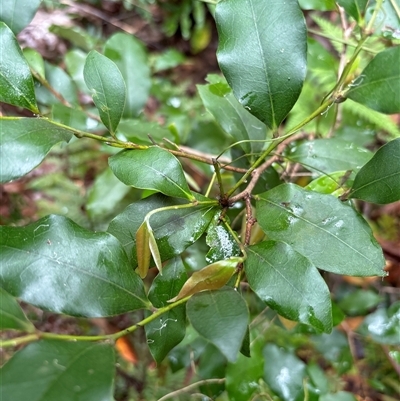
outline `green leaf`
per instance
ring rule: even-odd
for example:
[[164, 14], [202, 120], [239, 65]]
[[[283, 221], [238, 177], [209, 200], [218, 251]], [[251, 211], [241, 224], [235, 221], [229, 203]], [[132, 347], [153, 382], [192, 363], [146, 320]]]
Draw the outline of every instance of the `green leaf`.
[[189, 279], [185, 283], [177, 296], [169, 300], [169, 302], [173, 302], [193, 294], [206, 290], [215, 290], [224, 286], [235, 273], [237, 265], [243, 261], [243, 258], [237, 257], [232, 257], [228, 259], [219, 261], [209, 265], [198, 271], [195, 271]]
[[[62, 95], [64, 99], [68, 101], [72, 105], [79, 107], [79, 103], [77, 87], [69, 75], [61, 68], [52, 64], [45, 62], [45, 72], [46, 78], [52, 88]], [[49, 105], [61, 104], [61, 101], [44, 86], [40, 85], [35, 87], [35, 91], [38, 102], [42, 104]]]
[[[227, 361], [225, 356], [211, 343], [207, 343], [204, 349], [201, 353], [197, 363], [197, 375], [203, 379], [209, 379], [224, 378], [225, 376]], [[223, 379], [220, 383], [206, 383], [199, 386], [201, 394], [211, 398], [208, 399], [214, 400], [218, 399], [217, 396], [221, 395], [225, 388], [224, 381]]]
[[[242, 107], [242, 106], [233, 95], [229, 87], [226, 83], [220, 82], [215, 84], [203, 85], [198, 85], [197, 88], [204, 105], [208, 111], [212, 114], [216, 121], [227, 134], [233, 137], [235, 141], [263, 140], [267, 140], [267, 128], [264, 123], [259, 120]], [[264, 143], [250, 142], [245, 142], [240, 145], [246, 153], [257, 153], [262, 150]]]
[[344, 391], [339, 391], [335, 393], [332, 393], [324, 394], [318, 399], [321, 401], [357, 401], [357, 398], [351, 393]]
[[288, 157], [290, 161], [300, 163], [309, 170], [327, 174], [341, 170], [350, 170], [357, 171], [372, 158], [372, 152], [341, 139], [335, 138], [319, 139], [310, 141], [306, 141], [292, 147], [289, 152]]
[[81, 342], [70, 342], [50, 340], [30, 344], [16, 353], [0, 370], [0, 381], [2, 385], [2, 400], [35, 401], [67, 401], [74, 400], [97, 401], [101, 400], [108, 401], [113, 400], [113, 386], [115, 370], [115, 360], [113, 348], [108, 344], [97, 344]]
[[306, 364], [298, 358], [293, 353], [280, 348], [274, 344], [267, 344], [264, 349], [263, 354], [265, 362], [264, 369], [264, 380], [273, 391], [284, 401], [293, 401], [299, 399], [303, 399], [303, 382], [306, 372]]
[[66, 69], [68, 73], [74, 82], [81, 92], [90, 94], [90, 92], [86, 86], [83, 73], [87, 55], [88, 54], [78, 49], [72, 49], [65, 54], [64, 60], [66, 65]]
[[220, 260], [227, 259], [233, 256], [239, 256], [241, 252], [237, 242], [232, 235], [227, 229], [223, 223], [220, 219], [220, 213], [217, 213], [214, 218], [208, 229], [206, 239], [207, 245], [211, 248], [206, 255], [206, 260], [209, 264]]
[[52, 147], [56, 144], [63, 141], [67, 142], [72, 138], [72, 133], [66, 129], [57, 126], [47, 119], [31, 118], [12, 118], [2, 117], [0, 120], [0, 156], [2, 167], [0, 177], [0, 182], [7, 182], [22, 177], [40, 164]]
[[358, 173], [355, 178], [353, 186], [349, 197], [380, 204], [386, 204], [400, 200], [400, 137], [387, 143], [378, 150], [373, 157]]
[[320, 193], [331, 194], [339, 189], [343, 192], [344, 191], [340, 186], [346, 183], [349, 180], [345, 178], [348, 177], [348, 172], [344, 171], [338, 171], [327, 175], [321, 176], [314, 180], [309, 183], [305, 188], [305, 189]]
[[311, 338], [315, 347], [327, 361], [331, 362], [338, 374], [343, 374], [351, 369], [353, 362], [353, 357], [350, 350], [347, 337], [340, 331], [336, 329], [333, 329], [332, 333], [318, 335]]
[[158, 72], [174, 68], [184, 63], [186, 59], [183, 53], [182, 53], [176, 49], [172, 48], [168, 48], [154, 58], [154, 62], [153, 69], [154, 67], [154, 72]]
[[356, 276], [385, 276], [383, 269], [385, 262], [381, 248], [373, 236], [372, 232], [366, 221], [351, 207], [331, 195], [320, 194], [305, 190], [295, 184], [284, 184], [258, 196], [256, 208], [257, 221], [270, 239], [285, 242], [311, 261], [317, 268], [335, 273]]
[[14, 0], [10, 1], [4, 0], [6, 1], [2, 1], [0, 9], [0, 21], [1, 21], [8, 25], [15, 35], [16, 35], [30, 23], [39, 7], [42, 0]]
[[293, 248], [286, 244], [273, 241], [267, 241], [248, 247], [248, 256], [245, 262], [245, 270], [249, 285], [258, 296], [281, 315], [288, 319], [311, 325], [319, 331], [331, 332], [332, 328], [332, 313], [329, 289], [316, 268], [309, 260], [297, 252]]
[[116, 33], [107, 40], [104, 50], [104, 55], [115, 62], [123, 77], [126, 85], [127, 93], [126, 102], [124, 112], [124, 117], [129, 118], [137, 116], [143, 108], [148, 98], [151, 85], [150, 74], [150, 69], [147, 62], [147, 55], [143, 44], [133, 36], [125, 33]]
[[[103, 126], [101, 122], [90, 117], [88, 117], [87, 113], [82, 110], [75, 109], [64, 105], [60, 103], [56, 103], [51, 106], [51, 118], [54, 122], [58, 122], [78, 130], [89, 132], [97, 132], [103, 130]], [[114, 179], [118, 181], [116, 178], [114, 175]], [[119, 184], [123, 185], [122, 183]]]
[[227, 359], [230, 362], [235, 362], [247, 329], [249, 314], [246, 303], [238, 292], [231, 288], [225, 288], [215, 291], [206, 291], [195, 295], [187, 302], [187, 314], [190, 321], [195, 330], [202, 336], [215, 345]]
[[249, 0], [232, 0], [219, 2], [216, 7], [216, 22], [219, 35], [219, 44], [217, 56], [220, 67], [239, 102], [274, 131], [292, 108], [300, 94], [306, 72], [306, 26], [302, 12], [296, 0], [288, 0], [284, 2]]
[[92, 186], [89, 190], [86, 206], [86, 210], [91, 220], [99, 220], [105, 216], [108, 216], [115, 211], [116, 207], [130, 190], [131, 189], [118, 180], [108, 167], [105, 171], [97, 175]]
[[371, 309], [375, 307], [382, 301], [382, 297], [374, 291], [365, 289], [359, 289], [352, 292], [340, 300], [339, 305], [340, 309], [344, 311], [348, 315], [357, 316], [364, 315]]
[[365, 17], [366, 23], [370, 23], [373, 16], [375, 17], [376, 8], [379, 8], [378, 12], [372, 26], [372, 31], [374, 35], [379, 35], [388, 40], [399, 39], [400, 25], [400, 15], [397, 3], [394, 1], [384, 1], [377, 6], [377, 0], [370, 0], [368, 3], [367, 9]]
[[156, 147], [151, 147], [144, 150], [125, 150], [113, 156], [109, 160], [110, 167], [117, 178], [127, 185], [130, 185], [136, 188], [154, 190], [162, 193], [168, 196], [188, 199], [192, 201], [194, 198], [190, 191], [184, 175], [182, 167], [178, 159], [166, 150]]
[[387, 49], [377, 54], [374, 58], [353, 82], [345, 96], [374, 110], [387, 114], [400, 113], [400, 70], [398, 66], [400, 58], [400, 45]]
[[39, 307], [58, 313], [63, 313], [76, 316], [99, 317], [119, 314], [148, 306], [142, 282], [132, 269], [121, 245], [117, 239], [108, 233], [93, 233], [79, 226], [67, 218], [53, 215], [43, 218], [37, 222], [24, 227], [0, 227], [0, 249], [4, 263], [0, 278], [1, 286], [9, 293]]
[[[157, 123], [153, 122], [146, 121], [142, 121], [138, 119], [127, 119], [121, 121], [118, 127], [118, 133], [123, 135], [126, 139], [137, 144], [142, 145], [151, 145], [155, 142], [158, 143], [162, 141], [164, 137], [175, 142], [179, 142], [179, 138], [171, 133], [171, 131]], [[152, 138], [153, 142], [150, 140], [149, 136]]]
[[126, 95], [126, 90], [124, 80], [117, 66], [111, 60], [94, 50], [92, 50], [87, 57], [83, 73], [86, 84], [90, 90], [94, 102], [98, 110], [102, 121], [112, 135], [114, 135], [123, 113]]
[[[162, 315], [161, 318], [151, 322], [145, 326], [145, 330], [148, 344], [151, 353], [156, 362], [159, 363], [165, 358], [171, 349], [181, 342], [185, 335], [186, 329], [186, 318], [185, 305], [180, 305]], [[157, 275], [152, 284], [148, 295], [149, 299], [156, 308], [160, 308], [168, 305], [167, 301], [178, 293], [187, 278], [185, 268], [180, 257], [176, 257], [167, 263], [163, 268], [163, 275]]]
[[7, 329], [11, 329], [29, 332], [34, 332], [35, 328], [32, 323], [28, 320], [15, 298], [10, 295], [2, 288], [0, 288], [0, 329], [4, 330]]
[[[259, 387], [259, 381], [263, 376], [263, 371], [264, 361], [260, 350], [256, 347], [252, 346], [251, 353], [251, 357], [247, 357], [239, 353], [238, 360], [234, 363], [229, 363], [227, 367], [226, 376], [226, 389], [230, 401], [248, 401], [252, 399], [252, 395]], [[258, 341], [259, 344], [262, 341]]]
[[1, 54], [0, 61], [0, 101], [16, 106], [22, 107], [28, 109], [34, 113], [40, 114], [36, 103], [33, 80], [28, 64], [12, 31], [2, 22], [0, 22], [0, 50]]
[[92, 36], [84, 29], [77, 26], [68, 26], [52, 25], [49, 27], [49, 31], [62, 38], [67, 40], [72, 43], [74, 47], [78, 47], [83, 49], [88, 52], [95, 47], [97, 42], [96, 38]]
[[358, 23], [362, 22], [366, 6], [368, 2], [368, 0], [337, 0], [337, 3], [345, 9], [346, 13], [353, 17], [356, 22]]
[[[216, 212], [216, 208], [208, 205], [195, 206], [197, 207], [163, 211], [153, 214], [150, 219], [150, 224], [157, 242], [162, 261], [171, 259], [173, 257], [179, 255], [188, 247], [198, 240], [207, 228]], [[184, 200], [168, 198], [160, 194], [155, 194], [145, 199], [135, 202], [130, 205], [110, 223], [108, 231], [120, 240], [131, 261], [133, 267], [137, 267], [136, 233], [148, 213], [155, 209], [183, 204]]]
[[299, 4], [302, 9], [305, 10], [312, 10], [327, 11], [331, 11], [335, 10], [335, 1], [333, 0], [299, 0]]
[[376, 342], [380, 344], [395, 345], [400, 345], [400, 300], [391, 305], [388, 309], [384, 308], [380, 308], [365, 318], [359, 330], [363, 336], [369, 336]]
[[30, 67], [35, 70], [38, 74], [44, 78], [45, 76], [45, 66], [43, 58], [41, 54], [35, 50], [30, 48], [24, 48], [23, 50], [23, 54]]

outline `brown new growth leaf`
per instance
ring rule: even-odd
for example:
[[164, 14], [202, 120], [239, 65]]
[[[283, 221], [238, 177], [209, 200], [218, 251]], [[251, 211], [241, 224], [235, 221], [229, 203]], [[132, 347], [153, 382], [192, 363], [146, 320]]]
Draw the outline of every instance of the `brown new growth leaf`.
[[243, 261], [243, 257], [231, 257], [231, 258], [213, 263], [196, 272], [186, 281], [178, 295], [167, 302], [173, 302], [204, 290], [215, 290], [224, 286], [233, 275], [236, 269], [237, 265]]

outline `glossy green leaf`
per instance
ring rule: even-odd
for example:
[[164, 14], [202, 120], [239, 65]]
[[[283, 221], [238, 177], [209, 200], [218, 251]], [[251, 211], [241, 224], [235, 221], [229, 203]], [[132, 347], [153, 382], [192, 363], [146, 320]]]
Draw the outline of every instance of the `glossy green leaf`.
[[382, 301], [382, 297], [374, 291], [365, 289], [359, 289], [352, 292], [339, 301], [339, 307], [348, 315], [364, 315], [371, 309], [375, 307]]
[[37, 222], [24, 227], [0, 227], [0, 239], [2, 259], [4, 263], [0, 278], [1, 286], [9, 293], [39, 307], [58, 313], [63, 313], [77, 316], [96, 317], [115, 315], [138, 309], [148, 307], [142, 281], [132, 270], [122, 246], [116, 238], [107, 233], [96, 233], [88, 231], [64, 217], [52, 215], [43, 218]]
[[331, 195], [321, 194], [305, 190], [295, 184], [284, 184], [258, 196], [256, 211], [257, 221], [270, 239], [285, 242], [290, 245], [298, 252], [310, 260], [317, 268], [339, 274], [358, 276], [385, 276], [384, 270], [385, 262], [382, 251], [366, 221], [349, 205], [342, 202]]
[[89, 190], [86, 205], [86, 210], [89, 216], [93, 220], [101, 220], [103, 216], [108, 216], [113, 213], [120, 202], [131, 189], [118, 180], [108, 167], [105, 171], [97, 175], [92, 186]]
[[373, 153], [364, 148], [355, 146], [354, 144], [344, 140], [336, 138], [331, 138], [327, 139], [319, 139], [310, 141], [306, 141], [292, 147], [287, 155], [290, 161], [300, 163], [309, 170], [321, 173], [326, 174], [342, 170], [350, 170], [357, 171], [366, 163], [371, 159]]
[[[72, 105], [79, 107], [78, 91], [74, 82], [68, 74], [61, 68], [52, 64], [45, 62], [45, 71], [46, 79], [52, 88], [62, 95], [64, 99]], [[38, 103], [49, 105], [61, 104], [61, 101], [44, 86], [40, 85], [35, 87], [35, 91]]]
[[67, 142], [72, 138], [72, 133], [66, 129], [57, 126], [47, 119], [31, 118], [8, 118], [4, 117], [0, 119], [0, 157], [2, 166], [0, 176], [0, 182], [7, 182], [22, 177], [40, 164], [52, 147], [56, 144], [63, 141]]
[[358, 173], [355, 178], [353, 186], [349, 196], [351, 198], [361, 199], [365, 201], [381, 204], [386, 204], [400, 200], [400, 137], [387, 143], [378, 150], [373, 157]]
[[398, 66], [400, 58], [400, 46], [395, 46], [378, 53], [375, 57], [352, 83], [345, 96], [368, 107], [380, 112], [387, 114], [400, 113], [400, 70]]
[[22, 107], [30, 110], [34, 113], [39, 113], [35, 97], [34, 86], [33, 79], [27, 62], [12, 31], [2, 22], [0, 22], [0, 50], [1, 54], [0, 61], [0, 101], [16, 106]]
[[310, 325], [320, 331], [330, 332], [332, 328], [332, 313], [329, 289], [316, 268], [309, 260], [284, 243], [272, 241], [267, 241], [248, 247], [248, 256], [245, 262], [245, 270], [249, 285], [258, 296], [281, 315], [288, 319]]
[[[159, 363], [165, 358], [171, 349], [181, 342], [185, 335], [186, 329], [186, 316], [185, 305], [180, 305], [165, 313], [158, 319], [149, 323], [145, 327], [147, 342], [151, 353], [156, 362]], [[154, 307], [159, 308], [168, 305], [167, 301], [178, 293], [187, 278], [186, 270], [180, 257], [176, 257], [167, 263], [163, 268], [163, 274], [156, 276], [150, 288], [148, 296]]]
[[136, 188], [154, 190], [162, 193], [168, 196], [193, 200], [194, 198], [190, 191], [184, 175], [182, 167], [177, 158], [164, 149], [157, 147], [151, 147], [144, 150], [125, 150], [113, 156], [109, 160], [110, 167], [118, 179], [127, 185], [130, 185]]
[[45, 66], [43, 58], [41, 54], [37, 51], [33, 49], [29, 48], [24, 48], [23, 50], [23, 54], [30, 67], [37, 72], [40, 76], [45, 77]]
[[15, 298], [10, 295], [2, 288], [0, 288], [0, 329], [3, 330], [7, 329], [11, 329], [29, 332], [34, 332], [35, 328], [32, 323], [28, 320]]
[[238, 244], [232, 235], [227, 229], [222, 221], [220, 221], [220, 214], [216, 214], [214, 218], [207, 231], [206, 242], [210, 249], [206, 255], [206, 261], [209, 263], [218, 262], [216, 261], [227, 259], [233, 256], [239, 256], [241, 252]]
[[[241, 105], [231, 92], [231, 90], [226, 83], [221, 82], [213, 84], [197, 86], [199, 93], [205, 107], [213, 116], [222, 129], [236, 141], [263, 140], [267, 140], [267, 128], [264, 123], [255, 117]], [[246, 153], [255, 153], [260, 152], [263, 147], [264, 143], [260, 142], [245, 142], [240, 145]]]
[[126, 85], [127, 93], [126, 102], [124, 112], [124, 117], [130, 118], [138, 115], [143, 108], [148, 98], [151, 85], [150, 74], [150, 69], [148, 65], [146, 52], [142, 43], [133, 36], [125, 33], [116, 33], [107, 40], [104, 50], [104, 55], [115, 62], [123, 77]]
[[327, 194], [331, 194], [339, 189], [343, 192], [345, 190], [342, 188], [340, 188], [344, 183], [348, 181], [346, 178], [351, 171], [339, 171], [330, 174], [321, 176], [314, 180], [309, 183], [305, 188], [305, 189], [320, 193]]
[[296, 0], [288, 0], [284, 2], [249, 0], [230, 0], [217, 3], [215, 16], [219, 37], [219, 44], [217, 56], [220, 67], [239, 102], [251, 113], [272, 129], [276, 129], [292, 108], [300, 94], [306, 72], [306, 26], [302, 12]]
[[83, 73], [86, 84], [90, 90], [94, 102], [99, 112], [101, 120], [110, 132], [114, 135], [122, 116], [124, 108], [126, 95], [126, 90], [124, 80], [121, 73], [115, 63], [106, 57], [94, 50], [92, 50], [87, 57]]
[[193, 296], [187, 303], [187, 314], [190, 321], [195, 330], [202, 336], [212, 343], [219, 349], [229, 362], [235, 362], [247, 329], [249, 314], [246, 303], [238, 292], [231, 288], [225, 288], [219, 290], [202, 292]]
[[305, 377], [306, 366], [305, 363], [298, 358], [293, 353], [280, 348], [274, 344], [267, 344], [264, 349], [263, 354], [265, 362], [264, 367], [264, 380], [273, 391], [284, 401], [294, 401], [298, 399], [303, 399], [303, 381]]
[[365, 318], [359, 329], [362, 335], [371, 337], [376, 342], [381, 344], [400, 345], [400, 300], [391, 305], [388, 309], [384, 308], [380, 308]]
[[185, 283], [177, 296], [171, 299], [170, 302], [174, 302], [190, 295], [206, 290], [215, 290], [224, 286], [234, 274], [236, 269], [237, 265], [243, 261], [243, 258], [237, 257], [232, 257], [228, 259], [219, 261], [209, 265], [200, 270], [194, 272], [190, 278]]
[[[149, 221], [159, 248], [160, 254], [162, 261], [168, 260], [180, 254], [188, 247], [198, 240], [207, 228], [218, 208], [207, 205], [195, 206], [197, 207], [164, 211], [153, 214]], [[186, 203], [184, 200], [168, 198], [160, 194], [155, 194], [145, 199], [135, 202], [130, 205], [110, 223], [108, 231], [120, 240], [131, 261], [133, 267], [137, 267], [137, 260], [136, 235], [137, 231], [143, 222], [147, 214], [152, 210], [164, 207], [169, 207]], [[206, 198], [199, 196], [199, 200], [206, 200]]]
[[8, 25], [15, 35], [16, 35], [31, 22], [42, 0], [14, 0], [10, 1], [6, 0], [2, 1], [0, 9], [0, 21], [1, 21]]
[[113, 401], [113, 388], [115, 369], [115, 360], [113, 348], [108, 344], [104, 344], [81, 342], [70, 342], [50, 340], [30, 344], [16, 353], [0, 370], [0, 381], [2, 385], [1, 393], [3, 401], [69, 401], [74, 400], [97, 401]]

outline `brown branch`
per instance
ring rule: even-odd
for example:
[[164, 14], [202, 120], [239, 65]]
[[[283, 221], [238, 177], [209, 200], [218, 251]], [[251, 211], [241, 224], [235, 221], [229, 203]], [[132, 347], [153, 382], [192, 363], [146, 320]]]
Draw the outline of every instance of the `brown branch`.
[[[174, 155], [180, 157], [187, 158], [205, 163], [205, 164], [214, 165], [213, 159], [215, 159], [215, 157], [206, 155], [197, 151], [189, 150], [189, 148], [184, 148], [188, 150], [183, 150], [181, 146], [180, 150], [166, 149], [169, 152]], [[247, 169], [240, 168], [232, 166], [225, 165], [220, 167], [224, 169], [224, 170], [236, 172], [241, 173], [246, 173]]]
[[246, 221], [245, 240], [244, 245], [247, 246], [250, 244], [251, 235], [251, 231], [253, 226], [256, 222], [257, 221], [253, 216], [252, 212], [251, 197], [249, 193], [244, 199], [245, 199], [246, 209]]
[[280, 159], [280, 155], [289, 144], [293, 142], [307, 137], [308, 134], [303, 133], [299, 133], [292, 136], [281, 142], [276, 149], [276, 154], [267, 160], [257, 168], [253, 171], [251, 180], [245, 190], [234, 196], [230, 198], [230, 202], [234, 203], [242, 199], [246, 199], [246, 197], [250, 196], [262, 173], [269, 167]]

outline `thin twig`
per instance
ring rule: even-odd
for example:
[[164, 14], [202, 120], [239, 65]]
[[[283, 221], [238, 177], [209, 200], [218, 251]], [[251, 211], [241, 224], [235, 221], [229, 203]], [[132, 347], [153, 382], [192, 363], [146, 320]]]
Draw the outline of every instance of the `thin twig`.
[[246, 194], [248, 195], [244, 198], [246, 206], [246, 223], [245, 240], [244, 245], [247, 246], [250, 244], [251, 232], [253, 226], [256, 222], [256, 220], [253, 216], [252, 211], [251, 198], [250, 194]]
[[288, 138], [280, 143], [277, 148], [276, 154], [267, 160], [257, 168], [253, 170], [251, 179], [248, 185], [245, 190], [234, 196], [230, 198], [230, 202], [234, 203], [249, 196], [253, 190], [258, 180], [263, 172], [274, 163], [280, 159], [280, 155], [287, 146], [294, 141], [307, 137], [307, 134], [303, 133], [299, 133]]
[[[213, 165], [213, 157], [208, 157], [203, 155], [196, 151], [197, 152], [191, 152], [184, 150], [181, 147], [181, 150], [177, 150], [167, 149], [170, 153], [175, 155], [176, 156], [190, 159], [199, 161], [206, 164]], [[232, 171], [240, 173], [246, 173], [247, 169], [224, 165], [223, 168], [225, 170]]]
[[220, 378], [222, 379], [207, 379], [196, 382], [189, 385], [180, 389], [167, 394], [162, 397], [157, 400], [159, 401], [164, 401], [179, 395], [190, 391], [198, 387], [199, 386], [207, 384], [221, 384], [225, 382], [225, 378]]

